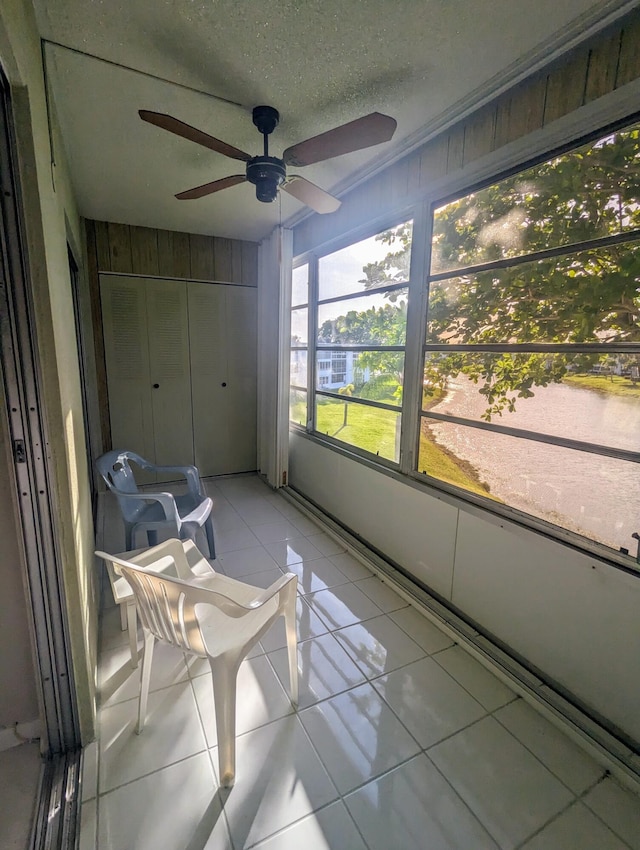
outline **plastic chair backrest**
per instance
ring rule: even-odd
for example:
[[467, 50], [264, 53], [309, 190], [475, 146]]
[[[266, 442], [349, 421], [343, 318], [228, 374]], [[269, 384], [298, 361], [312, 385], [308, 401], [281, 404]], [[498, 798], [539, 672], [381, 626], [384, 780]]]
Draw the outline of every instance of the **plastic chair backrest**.
[[207, 653], [195, 610], [196, 604], [206, 601], [215, 602], [216, 593], [200, 588], [194, 588], [182, 580], [154, 573], [144, 568], [120, 565], [121, 572], [132, 588], [135, 597], [138, 614], [143, 626], [151, 632], [157, 639], [173, 645], [186, 652], [205, 658]]
[[123, 517], [128, 521], [134, 521], [144, 507], [144, 503], [129, 500], [121, 494], [126, 493], [135, 494], [139, 493], [134, 474], [128, 461], [132, 461], [141, 467], [148, 465], [146, 461], [135, 453], [128, 451], [114, 450], [101, 456], [96, 462], [98, 470], [110, 490], [115, 492]]

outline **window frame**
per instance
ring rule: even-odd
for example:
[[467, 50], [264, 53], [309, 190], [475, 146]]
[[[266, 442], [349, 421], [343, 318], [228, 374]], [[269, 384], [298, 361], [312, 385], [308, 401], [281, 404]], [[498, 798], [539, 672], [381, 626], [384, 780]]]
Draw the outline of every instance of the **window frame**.
[[[417, 471], [420, 435], [424, 345], [426, 337], [428, 288], [427, 277], [431, 254], [432, 211], [448, 202], [495, 183], [605, 135], [640, 121], [637, 98], [640, 93], [640, 80], [602, 99], [583, 107], [578, 114], [571, 113], [538, 132], [524, 136], [454, 173], [436, 178], [428, 188], [414, 192], [403, 204], [333, 239], [318, 244], [294, 257], [296, 265], [315, 260], [320, 257], [409, 219], [414, 219], [406, 336], [400, 462], [393, 464], [349, 445], [292, 423], [290, 427], [306, 438], [329, 447], [411, 487], [428, 492], [447, 503], [500, 523], [503, 518], [527, 530], [532, 530], [581, 552], [594, 555], [616, 568], [635, 575], [640, 574], [640, 566], [634, 557], [509, 505], [497, 502]], [[315, 370], [315, 356], [309, 365]]]
[[[381, 351], [397, 351], [406, 356], [406, 342], [408, 331], [405, 332], [405, 346], [393, 345], [358, 344], [318, 343], [318, 308], [324, 304], [343, 303], [358, 298], [369, 297], [407, 289], [407, 312], [411, 301], [411, 283], [413, 279], [413, 244], [408, 280], [369, 290], [364, 289], [342, 295], [319, 299], [319, 265], [323, 258], [370, 238], [410, 220], [415, 224], [413, 208], [405, 209], [390, 216], [371, 222], [323, 245], [319, 249], [294, 257], [293, 269], [309, 263], [309, 300], [307, 305], [294, 305], [298, 308], [308, 306], [307, 385], [307, 425], [304, 429], [300, 424], [290, 420], [289, 425], [293, 430], [303, 431], [308, 435], [324, 443], [341, 448], [364, 459], [373, 459], [378, 463], [397, 470], [401, 465], [402, 449], [398, 460], [390, 460], [317, 430], [316, 397], [326, 397], [345, 402], [346, 397], [329, 388], [317, 388], [317, 362], [320, 355], [331, 363], [331, 377], [333, 377], [334, 353]], [[357, 397], [348, 397], [348, 403], [388, 410], [399, 415], [402, 424], [404, 407]], [[404, 431], [400, 423], [401, 436]]]
[[[288, 427], [293, 429], [304, 430], [308, 428], [309, 398], [309, 374], [311, 366], [309, 355], [309, 324], [312, 266], [308, 257], [294, 257], [292, 262], [291, 289], [288, 316], [288, 353], [289, 361], [287, 365], [289, 399], [288, 410]], [[291, 345], [291, 316], [294, 310], [307, 308], [307, 345]], [[305, 387], [292, 383], [290, 370], [291, 364], [291, 354], [294, 350], [306, 352], [307, 358], [307, 383]], [[293, 303], [293, 276], [296, 269], [308, 266], [307, 303]], [[299, 422], [291, 419], [291, 399], [292, 391], [305, 392], [307, 400], [307, 407], [306, 426], [302, 426]]]
[[[537, 251], [515, 257], [449, 269], [444, 272], [429, 273], [431, 258], [433, 224], [435, 211], [451, 202], [491, 186], [561, 155], [575, 150], [606, 135], [640, 123], [640, 111], [538, 153], [516, 165], [486, 175], [480, 180], [465, 185], [463, 180], [455, 189], [429, 198], [428, 209], [429, 226], [425, 283], [424, 323], [422, 329], [419, 381], [422, 386], [425, 359], [429, 352], [493, 351], [554, 354], [563, 352], [582, 353], [640, 354], [640, 343], [515, 343], [459, 344], [427, 342], [428, 302], [431, 282], [452, 278], [457, 275], [515, 266], [540, 259], [566, 256], [577, 251], [628, 243], [640, 244], [640, 229], [622, 232], [614, 235]], [[428, 419], [452, 423], [623, 460], [640, 464], [640, 453], [628, 450], [536, 432], [530, 432], [493, 422], [477, 421], [445, 414], [425, 413], [420, 402], [413, 439], [415, 465], [409, 474], [416, 481], [481, 507], [494, 515], [503, 516], [586, 551], [596, 552], [636, 573], [629, 560], [639, 563], [631, 555], [505, 503], [500, 503], [420, 471], [418, 465], [422, 421]]]

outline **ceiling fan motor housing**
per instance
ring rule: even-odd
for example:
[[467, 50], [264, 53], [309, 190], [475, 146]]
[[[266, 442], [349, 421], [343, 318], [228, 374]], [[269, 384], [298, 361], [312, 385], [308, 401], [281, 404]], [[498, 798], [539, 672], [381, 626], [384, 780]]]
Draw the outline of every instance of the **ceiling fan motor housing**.
[[254, 107], [252, 114], [253, 124], [258, 128], [259, 132], [264, 135], [270, 135], [275, 129], [279, 122], [279, 113], [274, 107], [263, 105]]
[[276, 198], [279, 186], [286, 180], [286, 170], [283, 160], [275, 157], [265, 156], [258, 156], [253, 158], [247, 163], [246, 172], [247, 180], [256, 186], [256, 196], [258, 200], [267, 203], [273, 202]]

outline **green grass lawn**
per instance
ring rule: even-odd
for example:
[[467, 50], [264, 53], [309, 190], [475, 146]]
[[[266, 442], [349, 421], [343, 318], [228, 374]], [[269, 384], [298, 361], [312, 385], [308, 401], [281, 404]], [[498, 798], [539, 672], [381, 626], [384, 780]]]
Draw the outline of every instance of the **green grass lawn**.
[[[345, 402], [324, 399], [318, 401], [317, 430], [322, 433], [371, 453], [392, 460], [396, 460], [396, 425], [397, 415], [392, 412], [347, 402], [347, 424], [344, 426]], [[418, 469], [438, 479], [483, 496], [492, 496], [471, 464], [458, 458], [446, 449], [433, 441], [429, 434], [422, 432], [420, 440], [420, 457]], [[302, 403], [295, 405], [291, 415], [292, 421], [303, 421], [306, 415]]]
[[605, 394], [609, 394], [632, 398], [640, 398], [640, 383], [634, 383], [627, 377], [623, 377], [615, 375], [572, 374], [564, 377], [563, 380], [567, 384], [592, 390]]
[[[395, 412], [329, 399], [318, 400], [316, 430], [369, 452], [391, 460], [396, 460], [396, 423], [398, 416]], [[346, 413], [347, 424], [345, 426], [345, 403], [347, 408]]]
[[471, 464], [457, 457], [447, 449], [435, 442], [427, 430], [422, 432], [420, 436], [420, 450], [418, 470], [443, 481], [479, 495], [494, 498]]

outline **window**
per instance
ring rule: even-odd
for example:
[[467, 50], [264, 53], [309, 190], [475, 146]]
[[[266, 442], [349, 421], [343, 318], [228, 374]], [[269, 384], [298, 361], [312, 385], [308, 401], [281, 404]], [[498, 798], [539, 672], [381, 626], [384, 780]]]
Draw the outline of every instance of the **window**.
[[310, 327], [317, 329], [308, 354], [315, 359], [315, 374], [311, 409], [313, 413], [313, 432], [394, 463], [399, 461], [399, 450], [412, 222], [406, 221], [389, 229], [314, 260], [314, 294], [304, 305]]
[[427, 325], [424, 353], [418, 472], [532, 515], [610, 547], [631, 549], [633, 532], [640, 531], [640, 380], [640, 125], [615, 132], [438, 207], [433, 213]]
[[308, 318], [309, 268], [308, 263], [293, 269], [292, 276], [290, 371], [289, 417], [291, 421], [302, 426], [306, 426], [307, 420], [307, 368], [308, 346]]
[[318, 259], [318, 277], [316, 363], [324, 362], [330, 356], [331, 368], [330, 380], [327, 384], [317, 379], [314, 403], [315, 431], [357, 449], [397, 463], [399, 459], [404, 352], [412, 222], [404, 223]]

